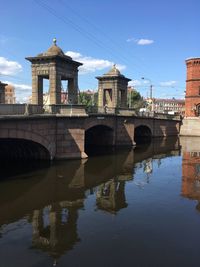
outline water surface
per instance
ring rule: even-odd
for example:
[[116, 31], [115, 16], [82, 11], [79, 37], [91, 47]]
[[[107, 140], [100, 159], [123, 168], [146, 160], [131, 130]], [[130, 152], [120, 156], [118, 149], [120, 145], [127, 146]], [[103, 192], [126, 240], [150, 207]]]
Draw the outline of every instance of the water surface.
[[63, 161], [45, 165], [11, 166], [7, 169], [3, 168], [1, 172], [0, 191], [0, 267], [59, 266], [68, 266], [72, 267], [85, 266], [136, 266], [140, 267], [153, 266], [199, 266], [200, 262], [199, 246], [200, 232], [200, 140], [183, 138], [180, 142], [178, 139], [159, 140], [149, 145], [142, 146], [135, 149], [125, 149], [114, 151], [106, 155], [94, 156], [86, 160]]

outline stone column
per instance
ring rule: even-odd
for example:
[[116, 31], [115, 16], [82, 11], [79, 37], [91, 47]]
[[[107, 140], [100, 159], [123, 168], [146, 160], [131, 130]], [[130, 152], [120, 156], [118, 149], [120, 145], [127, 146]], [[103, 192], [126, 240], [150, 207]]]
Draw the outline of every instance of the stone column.
[[33, 213], [32, 221], [33, 233], [33, 241], [37, 241], [39, 239], [40, 235], [40, 231], [43, 227], [42, 211], [40, 210], [34, 210]]
[[99, 107], [103, 107], [103, 94], [102, 83], [103, 82], [99, 81], [98, 94], [98, 105]]
[[77, 104], [78, 102], [78, 83], [77, 74], [73, 79], [69, 79], [68, 82], [68, 100], [69, 104]]
[[125, 90], [121, 90], [121, 105], [120, 106], [124, 108], [127, 106], [127, 91]]
[[57, 73], [55, 64], [51, 64], [50, 69], [49, 79], [50, 89], [50, 104], [61, 104], [61, 76]]
[[49, 215], [50, 227], [50, 242], [51, 246], [55, 246], [57, 242], [56, 224], [57, 222], [56, 213], [55, 211], [51, 211]]
[[78, 71], [74, 77], [74, 100], [73, 98], [74, 104], [78, 104]]
[[43, 105], [43, 78], [39, 76], [36, 74], [35, 70], [32, 70], [32, 104], [41, 105]]
[[112, 83], [113, 83], [112, 88], [113, 86], [113, 107], [117, 107], [118, 105], [118, 100], [119, 96], [118, 98], [117, 84], [114, 80]]

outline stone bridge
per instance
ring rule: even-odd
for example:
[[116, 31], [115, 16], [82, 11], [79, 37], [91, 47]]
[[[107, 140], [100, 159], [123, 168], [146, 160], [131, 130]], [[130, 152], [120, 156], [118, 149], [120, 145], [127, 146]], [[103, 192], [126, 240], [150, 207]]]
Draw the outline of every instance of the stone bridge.
[[147, 141], [153, 137], [178, 136], [180, 127], [180, 120], [155, 117], [135, 116], [108, 114], [95, 114], [91, 115], [83, 114], [76, 114], [72, 116], [59, 114], [39, 114], [35, 115], [22, 115], [0, 116], [0, 156], [1, 160], [6, 159], [54, 159], [87, 158], [87, 146], [92, 147], [97, 145], [102, 146], [133, 146], [139, 142]]

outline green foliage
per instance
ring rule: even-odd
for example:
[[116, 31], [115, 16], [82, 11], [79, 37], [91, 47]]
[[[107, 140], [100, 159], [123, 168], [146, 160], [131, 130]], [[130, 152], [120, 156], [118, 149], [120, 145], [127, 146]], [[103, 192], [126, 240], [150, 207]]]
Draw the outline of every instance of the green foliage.
[[128, 106], [129, 108], [133, 108], [137, 110], [139, 110], [141, 108], [146, 106], [146, 103], [143, 98], [140, 94], [140, 93], [135, 90], [131, 90], [133, 91], [128, 92], [127, 100], [128, 102]]
[[80, 92], [79, 95], [79, 103], [86, 106], [87, 107], [97, 105], [98, 95], [98, 93], [90, 94], [89, 94], [86, 92]]

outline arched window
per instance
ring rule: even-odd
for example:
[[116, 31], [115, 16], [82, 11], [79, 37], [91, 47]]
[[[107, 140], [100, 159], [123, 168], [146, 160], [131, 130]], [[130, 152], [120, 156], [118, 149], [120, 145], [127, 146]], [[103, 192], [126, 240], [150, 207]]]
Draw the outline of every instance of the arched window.
[[198, 104], [197, 107], [196, 112], [197, 116], [200, 116], [200, 104]]

